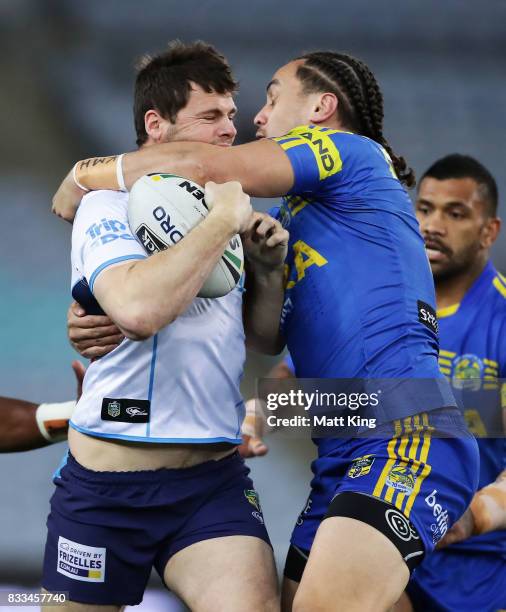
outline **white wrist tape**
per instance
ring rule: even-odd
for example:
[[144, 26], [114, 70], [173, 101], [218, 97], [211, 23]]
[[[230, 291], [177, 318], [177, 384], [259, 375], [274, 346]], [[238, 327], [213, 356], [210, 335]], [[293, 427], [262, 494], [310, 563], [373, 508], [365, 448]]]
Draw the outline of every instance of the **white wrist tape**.
[[91, 191], [90, 190], [82, 185], [77, 179], [76, 174], [77, 167], [80, 162], [76, 162], [76, 163], [73, 168], [72, 173], [73, 179], [76, 185], [81, 189], [87, 192]]
[[68, 424], [76, 404], [75, 400], [66, 402], [54, 403], [44, 403], [39, 405], [36, 411], [36, 421], [39, 428], [40, 432], [45, 439], [50, 442], [55, 442], [66, 439], [67, 436]]
[[120, 191], [124, 192], [128, 192], [125, 184], [123, 170], [122, 166], [122, 162], [124, 155], [125, 154], [122, 154], [118, 156], [116, 163], [116, 172], [117, 180], [119, 187]]

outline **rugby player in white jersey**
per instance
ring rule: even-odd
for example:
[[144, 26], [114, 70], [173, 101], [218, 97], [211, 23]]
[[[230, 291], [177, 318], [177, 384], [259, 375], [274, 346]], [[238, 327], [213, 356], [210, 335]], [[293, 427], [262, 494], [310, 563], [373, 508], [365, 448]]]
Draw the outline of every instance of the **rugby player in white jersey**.
[[[74, 349], [86, 359], [92, 359], [104, 356], [118, 346], [123, 341], [124, 337], [108, 316], [87, 315], [85, 310], [76, 302], [72, 302], [67, 312], [67, 323], [69, 340]], [[241, 427], [242, 443], [238, 448], [239, 454], [246, 459], [265, 455], [269, 451], [262, 438], [258, 436], [261, 419], [259, 417], [258, 406], [255, 410], [255, 399], [245, 402], [245, 416]]]
[[[127, 194], [100, 190], [86, 196], [74, 223], [72, 245], [73, 297], [91, 314], [107, 313], [126, 337], [116, 349], [91, 364], [85, 377], [83, 394], [70, 423], [69, 440], [70, 454], [55, 475], [56, 492], [52, 497], [42, 585], [48, 591], [69, 591], [71, 610], [117, 610], [122, 604], [139, 604], [153, 565], [169, 588], [178, 594], [193, 611], [278, 610], [275, 566], [258, 499], [245, 466], [234, 449], [239, 444], [243, 407], [238, 385], [245, 359], [241, 287], [216, 300], [195, 297], [232, 236], [241, 232], [248, 261], [248, 296], [244, 307], [247, 336], [253, 347], [272, 353], [280, 348], [277, 333], [281, 306], [282, 264], [286, 253], [287, 233], [268, 215], [253, 214], [249, 201], [238, 183], [207, 184], [205, 195], [211, 210], [209, 216], [175, 246], [148, 259], [127, 224]], [[202, 42], [186, 46], [179, 43], [146, 63], [137, 76], [134, 110], [139, 147], [174, 140], [196, 140], [229, 147], [235, 138], [233, 93], [236, 86], [224, 57]]]

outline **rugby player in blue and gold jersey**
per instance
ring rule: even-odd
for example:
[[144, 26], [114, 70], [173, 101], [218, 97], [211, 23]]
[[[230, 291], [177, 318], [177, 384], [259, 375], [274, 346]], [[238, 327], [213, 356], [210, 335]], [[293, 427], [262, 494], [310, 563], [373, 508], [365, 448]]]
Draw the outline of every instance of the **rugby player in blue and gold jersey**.
[[480, 457], [479, 489], [466, 513], [448, 532], [440, 544], [441, 549], [426, 559], [415, 571], [407, 590], [415, 610], [447, 611], [490, 611], [506, 608], [506, 451], [499, 393], [500, 379], [506, 379], [506, 278], [497, 272], [489, 258], [489, 250], [498, 235], [501, 223], [497, 215], [498, 196], [496, 182], [488, 170], [471, 156], [453, 154], [436, 161], [424, 174], [420, 183], [416, 203], [416, 213], [425, 242], [435, 282], [440, 334], [440, 366], [457, 390], [472, 386], [479, 391], [474, 404], [464, 406], [469, 427], [478, 438]]
[[[413, 569], [466, 510], [478, 484], [478, 450], [457, 408], [449, 385], [439, 371], [434, 287], [421, 234], [403, 183], [410, 186], [415, 178], [403, 159], [395, 155], [383, 135], [383, 98], [376, 80], [365, 64], [347, 54], [315, 51], [289, 62], [275, 73], [267, 88], [267, 102], [256, 118], [260, 141], [226, 149], [195, 143], [164, 144], [124, 156], [123, 171], [127, 187], [152, 170], [173, 172], [200, 182], [239, 180], [246, 192], [259, 197], [284, 196], [280, 214], [290, 232], [283, 317], [271, 344], [281, 349], [286, 339], [299, 377], [346, 379], [402, 379], [400, 399], [377, 414], [378, 438], [318, 439], [310, 501], [295, 529], [285, 572], [284, 608], [298, 611], [331, 610], [387, 610], [399, 599]], [[67, 219], [73, 218], [77, 202], [84, 193], [73, 180], [90, 189], [119, 189], [116, 165], [99, 159], [92, 163], [78, 163], [59, 189], [54, 201], [54, 211]], [[272, 322], [250, 316], [250, 336], [265, 336]], [[424, 501], [433, 492], [440, 513], [437, 532], [431, 529], [434, 509]], [[247, 281], [248, 291], [258, 290]]]

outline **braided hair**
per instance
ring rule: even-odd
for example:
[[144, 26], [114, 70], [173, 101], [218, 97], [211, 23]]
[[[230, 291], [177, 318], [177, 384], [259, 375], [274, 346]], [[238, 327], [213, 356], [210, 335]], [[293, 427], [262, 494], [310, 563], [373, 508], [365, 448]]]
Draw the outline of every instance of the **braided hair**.
[[396, 155], [383, 134], [383, 97], [375, 77], [365, 63], [347, 54], [328, 51], [317, 51], [296, 58], [305, 62], [297, 68], [297, 77], [301, 81], [304, 94], [326, 91], [334, 93], [338, 100], [338, 116], [343, 126], [352, 131], [370, 138], [378, 143], [386, 150], [392, 161], [393, 167], [399, 180], [408, 187], [415, 186], [415, 172], [408, 166], [404, 158]]

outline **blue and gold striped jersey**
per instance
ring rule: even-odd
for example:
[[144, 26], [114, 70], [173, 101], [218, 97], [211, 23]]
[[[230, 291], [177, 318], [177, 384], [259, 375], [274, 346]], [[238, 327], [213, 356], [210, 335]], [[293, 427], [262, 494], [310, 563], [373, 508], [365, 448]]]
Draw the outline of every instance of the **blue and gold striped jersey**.
[[443, 380], [437, 364], [438, 346], [434, 287], [428, 260], [410, 199], [396, 176], [386, 151], [377, 143], [363, 136], [314, 126], [300, 126], [283, 137], [274, 139], [283, 149], [291, 161], [295, 178], [293, 187], [283, 200], [278, 217], [290, 233], [289, 250], [286, 262], [286, 285], [282, 325], [298, 376], [305, 378], [425, 378], [437, 381], [437, 391], [399, 406], [388, 416], [395, 419], [454, 404], [449, 385]]
[[[506, 278], [498, 273], [489, 261], [480, 276], [466, 293], [461, 303], [438, 311], [440, 335], [440, 366], [443, 373], [451, 380], [457, 399], [463, 401], [466, 420], [471, 431], [477, 436], [480, 455], [480, 477], [478, 489], [496, 480], [500, 472], [506, 468], [506, 441], [503, 436], [502, 405], [506, 407], [506, 386], [499, 380], [506, 378]], [[506, 529], [471, 538], [457, 545], [458, 549], [475, 550], [497, 550], [506, 555]]]

